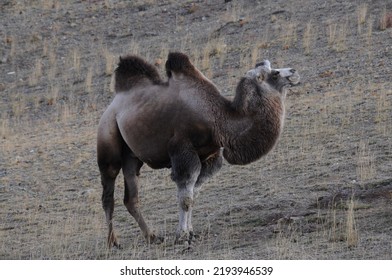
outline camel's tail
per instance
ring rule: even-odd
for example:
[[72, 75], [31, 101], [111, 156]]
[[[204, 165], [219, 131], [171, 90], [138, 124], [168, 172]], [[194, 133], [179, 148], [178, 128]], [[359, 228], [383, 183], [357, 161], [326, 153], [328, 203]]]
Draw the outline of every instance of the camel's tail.
[[171, 78], [173, 73], [181, 73], [185, 75], [190, 76], [198, 75], [198, 71], [196, 69], [192, 64], [189, 59], [188, 56], [182, 53], [178, 52], [171, 52], [173, 53], [169, 53], [168, 58], [165, 65], [166, 71], [168, 77]]
[[115, 90], [116, 92], [129, 90], [144, 78], [148, 78], [154, 83], [160, 83], [161, 81], [159, 74], [156, 68], [152, 65], [148, 63], [141, 58], [137, 56], [128, 56], [124, 57], [121, 57], [117, 67], [115, 71]]

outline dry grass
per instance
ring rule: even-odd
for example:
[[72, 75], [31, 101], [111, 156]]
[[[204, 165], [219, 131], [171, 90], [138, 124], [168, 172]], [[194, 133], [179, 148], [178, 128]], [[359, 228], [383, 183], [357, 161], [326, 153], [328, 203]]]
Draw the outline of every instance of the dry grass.
[[347, 50], [347, 48], [346, 39], [348, 31], [347, 22], [343, 23], [330, 23], [328, 26], [328, 31], [327, 29], [328, 37], [328, 42], [331, 48], [337, 52], [341, 52]]
[[364, 3], [363, 3], [358, 7], [357, 12], [357, 24], [358, 34], [361, 34], [362, 32], [362, 27], [366, 22], [368, 11], [368, 4]]
[[311, 21], [307, 23], [306, 26], [303, 37], [303, 46], [305, 54], [308, 55], [310, 54], [313, 47], [314, 34], [314, 28], [312, 23]]
[[379, 24], [378, 26], [381, 31], [382, 29], [382, 31], [392, 27], [392, 11], [388, 11], [386, 10], [388, 9], [384, 8], [379, 20]]
[[357, 153], [358, 155], [357, 171], [357, 175], [358, 181], [362, 183], [375, 178], [377, 174], [376, 172], [375, 157], [373, 153], [370, 150], [368, 143], [364, 142], [365, 141], [360, 141]]
[[[28, 3], [36, 8], [16, 2], [11, 11], [14, 16], [21, 12], [28, 19], [37, 8], [45, 16], [69, 13], [69, 17], [80, 25], [72, 26], [59, 18], [48, 30], [36, 28], [27, 34], [8, 30], [2, 42], [8, 61], [0, 65], [4, 73], [16, 72], [2, 76], [0, 135], [0, 157], [5, 159], [0, 166], [0, 259], [198, 259], [249, 259], [254, 258], [295, 259], [390, 258], [390, 197], [356, 196], [357, 191], [369, 191], [374, 196], [381, 187], [390, 185], [392, 116], [392, 95], [389, 71], [391, 65], [382, 55], [387, 52], [389, 33], [377, 31], [379, 19], [387, 16], [387, 10], [371, 4], [355, 4], [352, 15], [336, 16], [332, 13], [303, 19], [288, 17], [302, 12], [290, 3], [293, 13], [279, 12], [260, 18], [261, 7], [257, 5], [251, 9], [241, 2], [233, 1], [222, 10], [201, 5], [184, 15], [182, 4], [170, 0], [156, 11], [152, 2], [137, 1], [132, 3], [109, 1], [88, 5], [48, 0]], [[235, 86], [241, 75], [261, 59], [269, 58], [275, 67], [297, 67], [303, 76], [303, 84], [290, 90], [287, 99], [287, 119], [283, 135], [274, 151], [258, 162], [244, 167], [224, 165], [221, 173], [206, 184], [196, 205], [194, 225], [204, 239], [196, 244], [193, 253], [183, 254], [183, 247], [172, 245], [178, 218], [175, 187], [167, 170], [155, 171], [143, 166], [141, 178], [141, 204], [147, 220], [159, 234], [167, 237], [163, 245], [146, 245], [136, 224], [122, 205], [123, 186], [121, 174], [117, 180], [115, 196], [116, 202], [114, 222], [124, 249], [107, 251], [105, 245], [106, 226], [100, 202], [101, 190], [95, 152], [96, 127], [100, 116], [112, 98], [113, 86], [112, 75], [118, 55], [139, 54], [155, 64], [163, 74], [165, 58], [170, 50], [186, 51], [198, 67], [215, 82], [225, 95], [233, 95]], [[130, 8], [123, 23], [103, 24], [107, 10], [121, 14], [123, 7]], [[131, 39], [106, 35], [116, 33], [127, 34], [131, 18], [138, 27]], [[159, 27], [165, 35], [150, 35], [155, 23], [149, 19], [161, 14]], [[222, 26], [226, 27], [218, 37], [211, 36]], [[269, 11], [280, 11], [272, 1]], [[331, 199], [342, 193], [351, 194], [338, 199]], [[19, 64], [23, 58], [30, 60], [24, 65]], [[237, 21], [241, 18], [247, 19], [243, 25]], [[201, 17], [211, 13], [211, 17]]]

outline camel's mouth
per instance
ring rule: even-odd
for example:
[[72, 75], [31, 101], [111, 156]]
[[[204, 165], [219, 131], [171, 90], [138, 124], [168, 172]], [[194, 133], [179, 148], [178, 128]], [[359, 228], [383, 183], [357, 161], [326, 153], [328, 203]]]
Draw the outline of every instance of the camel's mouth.
[[271, 71], [278, 71], [280, 75], [282, 78], [286, 78], [290, 85], [294, 86], [295, 85], [299, 84], [300, 80], [300, 76], [298, 72], [295, 69], [291, 68], [271, 69], [271, 64], [269, 60], [264, 60], [261, 62], [256, 64], [254, 69], [248, 72], [249, 74], [251, 71], [254, 76], [262, 77], [264, 72], [265, 73], [271, 73]]
[[283, 68], [281, 69], [275, 69], [273, 70], [279, 71], [280, 75], [285, 78], [289, 81], [290, 85], [295, 85], [299, 84], [300, 80], [300, 76], [298, 72], [295, 69], [291, 68]]

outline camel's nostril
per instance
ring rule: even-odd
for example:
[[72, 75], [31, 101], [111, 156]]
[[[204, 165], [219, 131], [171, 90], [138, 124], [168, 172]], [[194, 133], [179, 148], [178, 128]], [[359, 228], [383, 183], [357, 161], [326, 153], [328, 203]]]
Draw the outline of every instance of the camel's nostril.
[[297, 71], [294, 69], [290, 69], [291, 74], [292, 73], [295, 73]]

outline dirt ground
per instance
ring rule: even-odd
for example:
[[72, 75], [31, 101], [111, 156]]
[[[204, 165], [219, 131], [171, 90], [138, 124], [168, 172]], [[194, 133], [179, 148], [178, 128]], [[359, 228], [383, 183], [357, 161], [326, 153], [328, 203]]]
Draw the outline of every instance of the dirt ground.
[[[389, 1], [291, 0], [259, 1], [214, 0], [206, 1], [115, 1], [5, 0], [0, 6], [0, 259], [392, 259], [392, 5]], [[245, 166], [231, 166], [226, 161], [221, 172], [205, 184], [195, 207], [193, 226], [202, 238], [187, 252], [182, 245], [173, 245], [178, 216], [175, 185], [170, 179], [170, 170], [154, 170], [143, 166], [141, 178], [141, 204], [145, 217], [158, 234], [165, 236], [164, 244], [149, 245], [143, 240], [138, 226], [122, 204], [123, 187], [121, 175], [116, 182], [114, 223], [123, 249], [107, 250], [105, 245], [107, 229], [101, 203], [101, 188], [96, 160], [96, 130], [100, 116], [113, 98], [112, 74], [120, 55], [137, 54], [154, 63], [162, 74], [165, 60], [169, 51], [181, 51], [187, 53], [198, 68], [217, 85], [223, 95], [231, 98], [240, 77], [262, 59], [270, 59], [273, 68], [292, 67], [301, 72], [301, 84], [290, 89], [286, 102], [287, 114], [283, 135], [275, 149], [256, 163]]]

